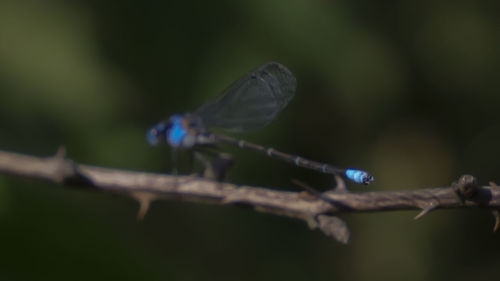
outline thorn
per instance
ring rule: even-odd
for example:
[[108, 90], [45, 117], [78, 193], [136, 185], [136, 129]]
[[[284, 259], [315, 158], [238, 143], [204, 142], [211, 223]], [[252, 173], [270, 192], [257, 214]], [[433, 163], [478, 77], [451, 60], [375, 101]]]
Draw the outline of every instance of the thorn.
[[414, 220], [417, 220], [421, 218], [427, 214], [438, 206], [439, 205], [433, 202], [432, 202], [430, 203], [429, 203], [423, 208], [422, 209], [414, 218]]
[[139, 203], [139, 209], [137, 215], [137, 220], [138, 222], [142, 222], [149, 209], [150, 206], [156, 196], [149, 193], [137, 192], [132, 194], [132, 195]]
[[296, 179], [292, 179], [292, 183], [302, 188], [310, 194], [314, 195], [319, 198], [320, 192], [315, 189], [308, 184]]
[[54, 175], [54, 180], [59, 184], [72, 184], [77, 183], [81, 181], [88, 181], [80, 172], [78, 169], [78, 165], [74, 163], [71, 159], [66, 158], [66, 147], [62, 145], [58, 147], [55, 155], [48, 158], [53, 161], [56, 167], [56, 171]]
[[497, 210], [493, 210], [492, 213], [495, 219], [495, 223], [493, 228], [493, 232], [496, 232], [498, 229], [500, 225], [500, 212]]
[[66, 152], [67, 152], [65, 147], [66, 146], [62, 145], [60, 146], [59, 146], [54, 157], [57, 158], [58, 158], [62, 159], [66, 157]]
[[139, 210], [137, 214], [137, 220], [138, 222], [142, 222], [150, 206], [150, 202], [152, 201], [142, 201], [141, 203], [140, 201], [140, 206]]
[[334, 189], [337, 191], [346, 191], [347, 189], [345, 183], [345, 181], [338, 175], [334, 175], [334, 180], [335, 178], [336, 185]]

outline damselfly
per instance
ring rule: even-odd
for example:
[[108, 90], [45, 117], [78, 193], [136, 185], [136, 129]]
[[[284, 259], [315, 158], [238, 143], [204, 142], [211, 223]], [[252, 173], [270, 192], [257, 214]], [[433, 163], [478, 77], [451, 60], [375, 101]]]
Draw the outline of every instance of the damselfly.
[[237, 132], [261, 129], [268, 125], [287, 105], [294, 95], [296, 88], [296, 79], [287, 68], [277, 62], [268, 62], [239, 79], [226, 89], [220, 97], [203, 105], [192, 113], [176, 114], [150, 128], [147, 134], [147, 141], [153, 146], [165, 140], [174, 150], [181, 149], [191, 149], [202, 146], [208, 146], [220, 143], [225, 143], [241, 148], [260, 152], [270, 157], [291, 163], [297, 166], [311, 169], [328, 174], [341, 175], [354, 182], [364, 184], [368, 184], [373, 181], [373, 177], [365, 171], [350, 168], [346, 169], [338, 168], [331, 165], [310, 160], [294, 155], [281, 152], [275, 149], [262, 146], [227, 136], [212, 133], [207, 129], [215, 127]]

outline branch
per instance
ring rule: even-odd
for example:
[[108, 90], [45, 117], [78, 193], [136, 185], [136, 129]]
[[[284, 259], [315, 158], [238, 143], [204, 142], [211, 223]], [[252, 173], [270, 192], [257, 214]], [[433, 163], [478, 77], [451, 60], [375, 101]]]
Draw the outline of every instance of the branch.
[[309, 187], [307, 192], [282, 191], [269, 188], [244, 186], [218, 182], [194, 176], [178, 176], [121, 170], [78, 164], [65, 157], [64, 149], [60, 149], [54, 157], [42, 158], [8, 152], [0, 151], [0, 173], [50, 182], [70, 187], [85, 187], [93, 190], [114, 192], [130, 196], [138, 200], [141, 206], [138, 216], [140, 220], [146, 213], [150, 202], [160, 199], [165, 200], [177, 200], [230, 205], [238, 204], [250, 206], [259, 211], [303, 220], [307, 222], [311, 228], [318, 228], [326, 234], [344, 243], [349, 240], [349, 232], [344, 222], [333, 215], [344, 212], [364, 212], [406, 210], [416, 209], [421, 211], [414, 219], [420, 218], [432, 210], [442, 208], [465, 208], [478, 207], [492, 210], [496, 220], [495, 231], [500, 221], [497, 209], [500, 209], [500, 187], [493, 184], [489, 186], [478, 186], [473, 176], [462, 176], [453, 186], [394, 192], [351, 192], [340, 189], [321, 193]]

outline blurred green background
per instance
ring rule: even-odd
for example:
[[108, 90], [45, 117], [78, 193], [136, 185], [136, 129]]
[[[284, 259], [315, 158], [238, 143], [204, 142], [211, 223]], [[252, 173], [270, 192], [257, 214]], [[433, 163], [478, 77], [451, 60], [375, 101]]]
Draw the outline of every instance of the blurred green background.
[[[297, 78], [298, 88], [294, 100], [271, 125], [261, 131], [237, 136], [286, 151], [344, 167], [359, 167], [371, 172], [377, 181], [368, 187], [350, 185], [351, 190], [399, 190], [448, 185], [465, 172], [477, 176], [480, 182], [499, 181], [500, 97], [500, 1], [328, 1], [324, 0], [234, 1], [0, 1], [0, 149], [44, 156], [53, 155], [59, 145], [66, 145], [70, 157], [81, 163], [127, 169], [162, 172], [172, 170], [168, 147], [149, 147], [145, 141], [145, 129], [173, 113], [189, 111], [215, 96], [238, 77], [267, 61], [278, 61], [290, 68]], [[352, 233], [349, 246], [341, 245], [317, 231], [310, 231], [303, 222], [259, 213], [248, 209], [177, 202], [155, 202], [142, 224], [135, 220], [138, 204], [126, 197], [63, 188], [52, 185], [0, 176], [0, 280], [444, 280], [490, 280], [500, 274], [499, 235], [492, 232], [493, 218], [486, 210], [458, 210], [436, 211], [418, 221], [412, 221], [415, 211], [343, 215]], [[257, 154], [228, 148], [237, 161], [228, 178], [231, 182], [294, 190], [291, 179], [298, 178], [324, 190], [333, 184], [331, 177], [291, 166]]]

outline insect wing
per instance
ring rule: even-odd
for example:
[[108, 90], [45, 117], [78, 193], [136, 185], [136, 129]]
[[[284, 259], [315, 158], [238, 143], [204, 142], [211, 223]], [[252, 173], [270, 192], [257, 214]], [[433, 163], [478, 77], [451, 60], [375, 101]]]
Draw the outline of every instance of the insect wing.
[[263, 65], [236, 81], [228, 88], [223, 93], [220, 97], [203, 105], [193, 113], [201, 118], [206, 127], [218, 127], [234, 131], [243, 131], [260, 129], [268, 125], [286, 106], [293, 97], [296, 89], [296, 79], [288, 69], [279, 63], [270, 62]]

